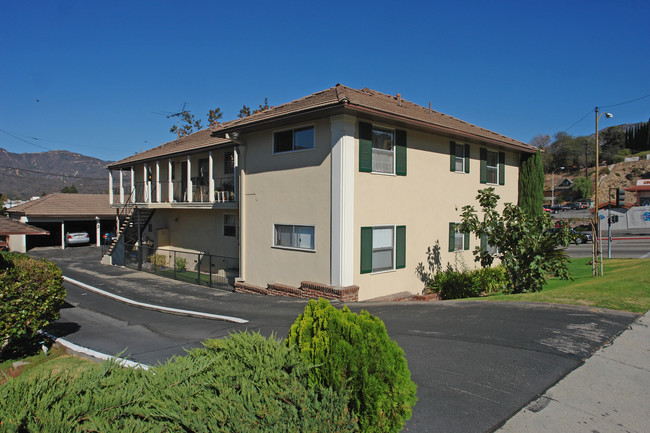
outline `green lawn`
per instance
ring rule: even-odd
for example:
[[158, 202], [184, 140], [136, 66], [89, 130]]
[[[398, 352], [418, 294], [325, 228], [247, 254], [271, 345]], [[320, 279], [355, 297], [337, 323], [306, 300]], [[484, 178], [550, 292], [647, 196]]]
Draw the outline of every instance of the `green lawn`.
[[604, 277], [592, 277], [592, 265], [588, 263], [590, 258], [571, 259], [569, 271], [574, 280], [563, 281], [555, 278], [549, 279], [541, 292], [510, 295], [504, 295], [500, 294], [487, 296], [481, 299], [492, 301], [512, 301], [541, 302], [580, 305], [643, 313], [650, 309], [650, 259], [609, 259], [604, 261]]

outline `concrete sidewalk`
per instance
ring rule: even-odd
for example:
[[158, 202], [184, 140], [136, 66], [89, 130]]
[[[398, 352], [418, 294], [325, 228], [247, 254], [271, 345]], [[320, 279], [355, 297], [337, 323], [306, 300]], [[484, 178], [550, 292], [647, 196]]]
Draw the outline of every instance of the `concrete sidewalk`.
[[503, 427], [496, 431], [505, 433], [570, 432], [600, 433], [617, 432], [650, 432], [650, 312], [647, 312], [609, 345], [600, 349], [580, 367], [576, 369], [505, 423]]

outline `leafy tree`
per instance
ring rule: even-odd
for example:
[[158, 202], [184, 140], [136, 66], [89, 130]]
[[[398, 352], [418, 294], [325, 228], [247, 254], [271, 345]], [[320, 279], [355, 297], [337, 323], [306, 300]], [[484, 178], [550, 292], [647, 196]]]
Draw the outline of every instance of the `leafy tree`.
[[74, 185], [70, 185], [72, 186], [66, 186], [61, 189], [61, 193], [78, 193], [78, 191]]
[[591, 197], [592, 193], [593, 181], [586, 177], [579, 177], [574, 180], [573, 190], [575, 198], [579, 199]]
[[194, 115], [190, 112], [184, 109], [179, 115], [180, 117], [178, 125], [174, 125], [170, 128], [170, 132], [177, 135], [178, 138], [183, 137], [192, 133], [196, 130], [201, 130], [201, 123], [200, 119], [195, 119]]
[[548, 215], [532, 215], [509, 203], [505, 203], [502, 213], [497, 212], [499, 196], [494, 193], [494, 187], [478, 191], [477, 199], [481, 208], [482, 219], [472, 205], [463, 206], [462, 218], [459, 230], [465, 233], [473, 233], [478, 237], [486, 240], [487, 244], [496, 248], [496, 253], [492, 253], [478, 246], [474, 252], [475, 260], [480, 262], [483, 267], [491, 266], [495, 259], [499, 259], [505, 269], [507, 282], [506, 291], [515, 293], [540, 291], [545, 283], [547, 274], [551, 274], [563, 279], [569, 279], [567, 267], [568, 256], [561, 246], [567, 246], [572, 239], [571, 231], [564, 225], [553, 230], [553, 223]]
[[240, 111], [238, 115], [239, 118], [247, 117], [251, 115], [251, 112], [249, 107], [245, 105], [243, 105], [243, 106], [240, 110]]
[[219, 107], [215, 109], [210, 109], [208, 113], [208, 124], [211, 126], [216, 126], [223, 115], [220, 108]]
[[531, 140], [530, 144], [540, 149], [545, 149], [548, 145], [550, 142], [550, 136], [547, 134], [538, 134]]
[[536, 153], [527, 157], [522, 162], [519, 174], [519, 195], [518, 204], [523, 210], [531, 215], [540, 215], [543, 211], [543, 194], [545, 178], [541, 151], [539, 147]]
[[616, 126], [610, 127], [604, 130], [599, 134], [601, 149], [600, 148], [601, 159], [612, 163], [623, 162], [623, 157], [619, 154], [625, 147], [625, 135], [621, 126]]

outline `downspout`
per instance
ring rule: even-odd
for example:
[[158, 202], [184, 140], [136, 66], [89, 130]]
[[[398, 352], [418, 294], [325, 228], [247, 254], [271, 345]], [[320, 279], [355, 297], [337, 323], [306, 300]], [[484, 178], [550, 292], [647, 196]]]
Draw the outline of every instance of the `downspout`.
[[245, 186], [246, 162], [246, 157], [247, 145], [239, 138], [239, 133], [235, 132], [231, 134], [226, 134], [226, 138], [235, 143], [234, 162], [235, 173], [234, 180], [234, 187], [239, 210], [239, 276], [236, 281], [245, 281], [246, 277], [246, 234], [247, 230], [246, 223], [246, 204], [244, 199], [246, 192]]

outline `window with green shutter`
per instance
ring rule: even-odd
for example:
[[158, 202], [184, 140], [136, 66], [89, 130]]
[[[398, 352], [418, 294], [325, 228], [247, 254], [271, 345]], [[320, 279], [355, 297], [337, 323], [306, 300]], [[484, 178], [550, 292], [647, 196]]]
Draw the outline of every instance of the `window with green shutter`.
[[450, 171], [454, 172], [463, 173], [470, 173], [470, 155], [469, 144], [459, 144], [454, 141], [450, 141]]
[[486, 184], [501, 185], [505, 184], [505, 152], [498, 152], [490, 151], [481, 147], [480, 152], [481, 165], [480, 170], [480, 182]]
[[458, 230], [459, 223], [451, 222], [449, 224], [449, 252], [452, 252], [464, 250], [469, 250], [469, 233], [463, 233]]
[[406, 226], [377, 226], [375, 227], [361, 227], [361, 244], [360, 273], [372, 273], [404, 268], [406, 267]]
[[365, 122], [359, 122], [359, 172], [367, 172], [393, 174], [405, 176], [407, 172], [407, 135], [405, 130], [396, 130], [378, 127]]
[[505, 185], [505, 153], [503, 152], [499, 152], [498, 155], [498, 163], [499, 181], [499, 185]]

